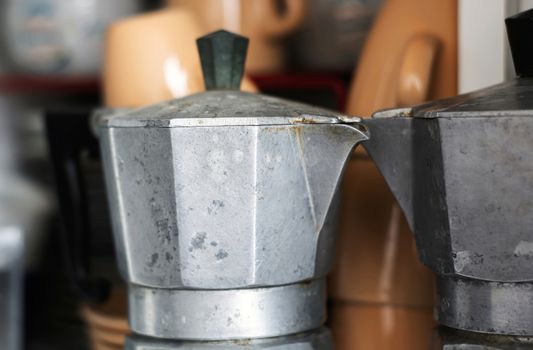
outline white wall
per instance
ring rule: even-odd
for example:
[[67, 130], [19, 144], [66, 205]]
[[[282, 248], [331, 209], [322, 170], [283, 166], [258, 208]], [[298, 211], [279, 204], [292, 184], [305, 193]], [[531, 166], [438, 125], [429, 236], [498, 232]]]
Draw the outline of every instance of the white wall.
[[522, 11], [533, 8], [533, 0], [520, 0], [519, 3], [519, 11]]
[[459, 76], [458, 81], [460, 93], [468, 92], [499, 83], [510, 78], [514, 77], [514, 70], [507, 42], [504, 19], [508, 16], [533, 7], [533, 0], [459, 0], [458, 23], [459, 28], [458, 49]]

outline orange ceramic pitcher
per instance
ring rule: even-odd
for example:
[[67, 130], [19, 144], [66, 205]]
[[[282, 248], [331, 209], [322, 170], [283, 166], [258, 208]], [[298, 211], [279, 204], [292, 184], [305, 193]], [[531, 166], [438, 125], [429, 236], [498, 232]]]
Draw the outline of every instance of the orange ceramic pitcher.
[[[203, 34], [200, 26], [194, 15], [189, 11], [182, 9], [167, 9], [136, 16], [118, 21], [111, 25], [107, 31], [104, 58], [103, 81], [103, 90], [106, 105], [110, 107], [137, 107], [157, 103], [168, 99], [181, 97], [204, 90], [204, 85], [199, 58], [196, 46], [196, 39]], [[243, 80], [243, 91], [256, 91], [255, 87], [246, 76]]]
[[[330, 296], [332, 303], [330, 322], [338, 350], [428, 350], [434, 324], [432, 317], [433, 297], [433, 278], [431, 273], [419, 263], [413, 237], [397, 204], [376, 167], [363, 150], [359, 149], [350, 160], [343, 184], [343, 202], [341, 230], [335, 271], [330, 279]], [[454, 95], [457, 91], [457, 0], [386, 0], [371, 30], [354, 76], [346, 112], [368, 118], [375, 110], [416, 104], [428, 100]]]

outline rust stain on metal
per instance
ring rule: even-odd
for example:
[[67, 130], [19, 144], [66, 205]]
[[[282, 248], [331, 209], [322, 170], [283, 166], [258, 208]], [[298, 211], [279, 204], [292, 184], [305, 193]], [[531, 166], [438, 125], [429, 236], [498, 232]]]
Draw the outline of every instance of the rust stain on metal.
[[309, 281], [305, 281], [297, 285], [301, 288], [304, 289], [308, 289], [312, 287], [312, 283], [315, 281], [312, 280], [307, 280]]
[[239, 346], [247, 346], [251, 345], [252, 341], [251, 339], [238, 339], [230, 341]]
[[320, 124], [320, 122], [317, 122], [315, 119], [311, 118], [301, 117], [303, 118], [298, 118], [292, 121], [292, 123], [297, 124]]

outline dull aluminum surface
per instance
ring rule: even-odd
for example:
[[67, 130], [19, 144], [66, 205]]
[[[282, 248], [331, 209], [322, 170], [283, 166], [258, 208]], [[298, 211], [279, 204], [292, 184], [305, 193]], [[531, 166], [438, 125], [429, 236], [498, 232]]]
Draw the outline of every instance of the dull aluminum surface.
[[509, 336], [481, 334], [477, 333], [460, 331], [445, 327], [438, 327], [438, 334], [433, 345], [432, 350], [527, 350], [533, 349], [533, 338]]
[[415, 234], [421, 260], [436, 272], [486, 280], [507, 282], [533, 281], [533, 214], [533, 110], [533, 101], [533, 88], [529, 82], [520, 79], [512, 83], [507, 83], [476, 93], [417, 107], [411, 110], [387, 111], [366, 122], [373, 138], [364, 145], [377, 164], [401, 205]]
[[478, 332], [502, 334], [521, 336], [533, 336], [533, 283], [515, 283], [487, 282], [476, 280], [444, 277], [440, 276], [437, 280], [438, 299], [437, 316], [439, 323], [454, 328]]
[[533, 101], [530, 96], [533, 92], [533, 78], [520, 78], [466, 94], [446, 99], [439, 100], [413, 107], [413, 116], [419, 118], [472, 118], [487, 117], [491, 118], [509, 115], [510, 111], [515, 115], [525, 116], [526, 117], [531, 115], [530, 111], [533, 110]]
[[265, 95], [236, 91], [218, 91], [214, 90], [196, 94], [134, 110], [126, 111], [115, 114], [103, 114], [99, 119], [100, 127], [169, 127], [234, 126], [313, 124], [357, 123], [361, 121], [360, 118], [347, 116], [325, 109]]
[[[368, 137], [364, 129], [356, 124], [314, 124], [310, 122], [301, 124], [301, 120], [297, 124], [249, 126], [160, 127], [158, 123], [136, 127], [104, 127], [100, 129], [100, 139], [120, 270], [126, 280], [137, 285], [161, 288], [225, 289], [290, 284], [325, 276], [331, 267], [337, 220], [337, 189], [347, 158], [356, 144]], [[107, 125], [116, 125], [114, 118], [107, 118]]]
[[229, 290], [181, 290], [159, 289], [129, 286], [129, 306], [130, 324], [133, 332], [147, 336], [170, 339], [210, 340], [260, 338], [299, 333], [319, 328], [326, 319], [325, 303], [326, 297], [325, 278], [307, 283], [268, 288]]
[[[133, 111], [97, 117], [102, 155], [119, 267], [129, 287], [130, 321], [133, 331], [151, 336], [150, 345], [156, 338], [205, 340], [244, 339], [235, 345], [251, 348], [247, 344], [264, 344], [253, 348], [312, 349], [310, 343], [291, 344], [273, 339], [264, 341], [245, 339], [279, 336], [320, 328], [325, 321], [324, 278], [331, 266], [336, 233], [338, 205], [338, 185], [349, 155], [358, 143], [368, 138], [368, 133], [358, 118], [352, 118], [319, 108], [266, 96], [225, 90], [207, 92]], [[246, 39], [223, 31], [198, 39], [206, 84], [209, 89], [237, 87], [243, 72]], [[210, 348], [209, 343], [182, 343], [181, 348]], [[171, 342], [166, 348], [180, 348], [179, 342]], [[134, 349], [155, 349], [147, 345], [137, 345]]]
[[530, 295], [533, 278], [533, 140], [533, 92], [532, 79], [520, 79], [473, 93], [412, 108], [379, 112], [365, 123], [372, 133], [372, 138], [364, 144], [399, 202], [414, 233], [420, 258], [424, 264], [448, 282], [458, 278], [477, 280], [471, 283], [439, 283], [439, 320], [444, 324], [457, 328], [490, 333], [533, 335], [533, 307]]
[[334, 350], [333, 344], [330, 332], [326, 328], [321, 328], [312, 332], [277, 338], [255, 339], [248, 339], [235, 341], [201, 342], [173, 341], [165, 341], [146, 338], [134, 335], [127, 338], [125, 350], [131, 350], [217, 350], [221, 349], [228, 350]]

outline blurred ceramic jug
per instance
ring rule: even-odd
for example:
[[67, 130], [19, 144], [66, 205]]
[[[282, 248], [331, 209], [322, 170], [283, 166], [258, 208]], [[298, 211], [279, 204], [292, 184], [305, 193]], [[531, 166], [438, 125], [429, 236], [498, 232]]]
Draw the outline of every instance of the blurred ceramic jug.
[[[341, 228], [337, 253], [336, 268], [330, 280], [331, 324], [338, 350], [427, 350], [433, 331], [433, 274], [418, 261], [412, 234], [398, 205], [376, 166], [363, 151], [356, 151], [348, 165], [342, 187], [343, 199]], [[367, 117], [377, 110], [397, 106], [409, 106], [429, 100], [455, 95], [457, 82], [457, 0], [385, 0], [367, 39], [355, 73], [348, 100], [347, 113]]]
[[171, 6], [190, 10], [200, 22], [202, 35], [221, 28], [240, 33], [250, 38], [250, 44], [246, 66], [246, 71], [252, 73], [270, 73], [283, 70], [285, 62], [283, 43], [282, 39], [299, 26], [305, 17], [307, 0], [172, 0], [166, 2]]
[[[196, 47], [196, 38], [200, 37], [202, 32], [199, 25], [191, 12], [183, 9], [167, 9], [133, 17], [119, 21], [110, 26], [107, 33], [104, 57], [103, 84], [105, 103], [108, 107], [134, 107], [147, 105], [178, 97], [184, 96], [204, 90], [204, 85], [201, 73], [200, 63]], [[253, 84], [245, 78], [243, 84], [243, 90], [250, 91], [256, 90]]]
[[2, 43], [5, 47], [4, 59], [11, 69], [26, 73], [91, 75], [99, 73], [101, 65], [101, 56], [104, 32], [108, 24], [117, 19], [138, 12], [141, 7], [142, 0], [68, 0], [7, 0], [0, 2], [0, 16], [2, 16]]

